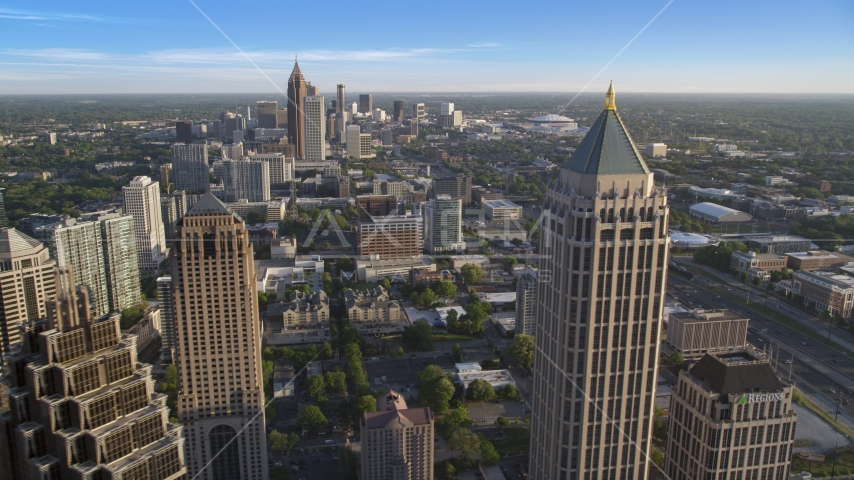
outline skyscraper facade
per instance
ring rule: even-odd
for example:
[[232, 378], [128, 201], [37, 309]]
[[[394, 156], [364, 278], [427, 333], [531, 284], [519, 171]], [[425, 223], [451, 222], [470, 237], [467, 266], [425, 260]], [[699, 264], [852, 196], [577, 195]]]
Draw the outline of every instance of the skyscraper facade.
[[425, 221], [425, 248], [432, 254], [447, 252], [455, 252], [465, 250], [465, 243], [462, 238], [461, 220], [462, 216], [462, 202], [458, 199], [454, 199], [447, 195], [439, 195], [424, 205], [423, 210]]
[[109, 292], [104, 261], [103, 236], [99, 223], [95, 221], [86, 221], [78, 222], [73, 218], [66, 218], [59, 222], [37, 227], [34, 231], [34, 237], [45, 245], [61, 269], [70, 269], [76, 282], [75, 287], [86, 286], [88, 300], [96, 316], [104, 315], [110, 312]]
[[547, 190], [542, 215], [534, 363], [531, 430], [530, 479], [535, 480], [606, 478], [645, 479], [647, 475], [669, 238], [667, 234], [668, 207], [665, 192], [655, 187], [653, 177], [617, 114], [612, 86], [606, 97], [605, 109]]
[[186, 431], [188, 476], [202, 480], [264, 480], [268, 477], [265, 432], [264, 402], [258, 303], [252, 247], [243, 221], [234, 215], [213, 194], [205, 193], [181, 219], [170, 259], [177, 350], [176, 359], [179, 375], [178, 416]]
[[393, 121], [400, 122], [404, 121], [405, 117], [405, 104], [406, 104], [405, 100], [394, 100], [393, 105]]
[[25, 322], [32, 322], [45, 317], [47, 302], [56, 297], [55, 276], [56, 262], [50, 258], [48, 250], [38, 241], [15, 229], [3, 227], [0, 231], [0, 262], [3, 266], [0, 270], [0, 358], [11, 352], [11, 347], [20, 343], [20, 331], [18, 326]]
[[270, 185], [275, 185], [293, 181], [293, 171], [294, 159], [286, 157], [281, 153], [267, 153], [254, 155], [247, 158], [251, 161], [259, 161], [269, 164]]
[[172, 280], [171, 276], [163, 276], [156, 279], [157, 291], [157, 298], [161, 313], [161, 326], [160, 330], [162, 342], [161, 359], [161, 363], [168, 365], [174, 363], [174, 357], [176, 345], [176, 327], [174, 313], [174, 303], [172, 287]]
[[373, 217], [359, 222], [359, 254], [362, 258], [378, 255], [380, 259], [403, 258], [408, 258], [422, 254], [423, 248], [423, 217], [411, 215], [393, 215], [384, 217]]
[[680, 371], [678, 382], [671, 396], [667, 452], [665, 470], [667, 477], [675, 480], [713, 478], [733, 478], [778, 480], [789, 478], [797, 415], [792, 408], [793, 385], [779, 379], [771, 366], [769, 359], [760, 353], [745, 350], [706, 355], [687, 371]]
[[192, 193], [204, 192], [208, 190], [210, 186], [208, 158], [208, 146], [205, 144], [191, 144], [187, 145], [171, 145], [173, 182], [175, 190], [186, 190]]
[[365, 114], [371, 115], [373, 113], [372, 100], [372, 94], [360, 94], [359, 99], [359, 112]]
[[65, 271], [56, 281], [63, 286], [55, 301], [49, 302], [47, 317], [23, 325], [22, 349], [7, 358], [9, 389], [6, 395], [10, 409], [0, 413], [0, 477], [9, 480], [157, 479], [176, 480], [185, 478], [183, 426], [170, 422], [165, 395], [156, 391], [150, 365], [139, 362], [136, 335], [123, 334], [120, 329], [120, 316], [116, 314], [94, 317], [91, 312], [86, 289], [75, 291], [69, 287], [74, 283]]
[[536, 315], [538, 272], [533, 270], [529, 270], [517, 277], [517, 301], [516, 312], [515, 333], [519, 334], [534, 335], [534, 328]]
[[403, 479], [418, 480], [432, 480], [434, 463], [434, 415], [428, 407], [408, 408], [403, 395], [391, 389], [377, 399], [376, 411], [363, 414], [360, 423], [362, 444], [361, 451], [361, 480]]
[[161, 212], [159, 184], [146, 176], [136, 176], [128, 186], [123, 187], [123, 191], [125, 212], [133, 216], [133, 222], [136, 235], [136, 249], [138, 258], [139, 272], [150, 272], [156, 270], [161, 262], [166, 258], [168, 251], [166, 244], [164, 227]]
[[424, 120], [426, 116], [426, 112], [424, 103], [417, 103], [412, 105], [412, 119], [416, 121], [416, 122], [420, 122]]
[[137, 245], [135, 237], [135, 220], [133, 216], [116, 213], [98, 216], [103, 239], [104, 263], [111, 312], [121, 312], [128, 308], [138, 306], [142, 300], [141, 294], [140, 273], [138, 265]]
[[288, 139], [289, 143], [295, 146], [296, 156], [299, 158], [305, 158], [305, 147], [303, 135], [304, 115], [302, 104], [302, 99], [306, 94], [306, 82], [304, 77], [300, 70], [297, 62], [295, 61], [294, 67], [288, 82]]
[[179, 218], [176, 199], [172, 196], [161, 197], [161, 217], [164, 228], [164, 236], [168, 245], [171, 240], [174, 239], [176, 225]]
[[461, 199], [463, 207], [467, 207], [471, 205], [472, 177], [467, 175], [457, 175], [452, 177], [438, 178], [434, 179], [433, 184], [433, 192], [435, 196], [444, 195], [448, 195], [453, 199]]
[[336, 112], [343, 112], [345, 107], [346, 100], [345, 91], [345, 84], [337, 84]]
[[247, 200], [251, 202], [264, 202], [270, 200], [270, 183], [269, 166], [266, 162], [260, 161], [230, 160], [226, 159], [222, 161], [224, 196], [226, 202], [236, 202], [240, 200]]
[[326, 157], [326, 128], [324, 104], [324, 96], [306, 96], [303, 103], [305, 122], [305, 155], [304, 159], [307, 161], [323, 161]]
[[256, 104], [257, 126], [259, 128], [270, 128], [272, 129], [277, 128], [277, 122], [276, 113], [278, 109], [278, 101], [258, 101]]
[[180, 121], [175, 123], [176, 135], [176, 141], [180, 143], [191, 143], [193, 136], [193, 122], [188, 120], [186, 121]]

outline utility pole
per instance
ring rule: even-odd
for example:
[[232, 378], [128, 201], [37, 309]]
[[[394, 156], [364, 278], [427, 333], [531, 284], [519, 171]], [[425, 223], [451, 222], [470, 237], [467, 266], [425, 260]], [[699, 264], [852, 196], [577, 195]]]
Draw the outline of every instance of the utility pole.
[[788, 378], [788, 382], [791, 383], [792, 373], [793, 372], [794, 356], [792, 352], [791, 354], [791, 358], [789, 372]]

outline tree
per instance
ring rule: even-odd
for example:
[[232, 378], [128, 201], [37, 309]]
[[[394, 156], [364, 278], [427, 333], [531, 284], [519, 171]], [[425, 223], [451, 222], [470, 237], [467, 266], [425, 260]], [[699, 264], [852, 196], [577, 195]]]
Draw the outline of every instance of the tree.
[[486, 464], [491, 465], [495, 464], [500, 458], [499, 454], [496, 450], [492, 442], [488, 441], [482, 441], [480, 447], [480, 452], [481, 456]]
[[457, 429], [471, 426], [473, 422], [469, 416], [465, 406], [459, 406], [453, 410], [453, 411], [436, 421], [436, 428], [445, 438], [449, 437], [451, 433]]
[[507, 271], [512, 271], [514, 266], [519, 263], [518, 262], [518, 261], [515, 257], [509, 256], [505, 258], [504, 262], [504, 266]]
[[332, 393], [346, 393], [346, 374], [342, 372], [331, 371], [324, 374], [324, 382], [327, 392]]
[[332, 348], [329, 342], [324, 342], [324, 343], [319, 353], [320, 357], [326, 358], [330, 358], [334, 355], [333, 354]]
[[305, 384], [307, 391], [311, 397], [317, 399], [323, 392], [325, 386], [324, 377], [321, 375], [311, 375], [307, 380]]
[[419, 351], [433, 351], [432, 331], [432, 327], [428, 321], [422, 318], [415, 321], [412, 326], [405, 328], [401, 338], [403, 342], [410, 350]]
[[388, 292], [391, 288], [391, 283], [390, 279], [387, 277], [382, 279], [379, 283], [381, 287], [383, 287]]
[[662, 453], [658, 450], [654, 449], [651, 455], [651, 458], [654, 463], [660, 467], [664, 466], [664, 457]]
[[328, 250], [332, 248], [331, 242], [325, 241], [321, 245], [323, 249]]
[[421, 404], [430, 408], [437, 414], [444, 413], [449, 407], [449, 401], [453, 397], [455, 390], [454, 386], [445, 373], [442, 368], [436, 365], [430, 365], [423, 370], [419, 375], [418, 379], [419, 391], [419, 400]]
[[506, 427], [510, 425], [510, 424], [509, 420], [508, 420], [502, 416], [498, 416], [500, 417], [497, 417], [496, 422], [499, 427]]
[[457, 362], [461, 362], [462, 359], [461, 354], [461, 349], [459, 344], [455, 344], [452, 348], [451, 355], [453, 359]]
[[522, 334], [517, 334], [514, 338], [508, 350], [515, 364], [523, 368], [530, 369], [533, 363], [535, 346], [534, 337], [530, 335]]
[[281, 451], [287, 448], [288, 444], [287, 440], [287, 436], [278, 431], [278, 430], [273, 429], [268, 436], [268, 441], [272, 450], [277, 451]]
[[508, 384], [501, 387], [496, 391], [496, 395], [500, 398], [517, 401], [521, 399], [521, 398], [517, 390], [513, 384]]
[[442, 470], [443, 475], [444, 479], [449, 480], [453, 480], [456, 473], [456, 469], [451, 462], [445, 460]]
[[297, 434], [293, 432], [289, 432], [286, 436], [287, 444], [287, 448], [290, 450], [298, 447], [300, 443], [301, 439]]
[[263, 217], [259, 212], [255, 211], [250, 211], [247, 215], [246, 221], [247, 225], [254, 225], [262, 222], [264, 218]]
[[427, 288], [421, 293], [413, 295], [412, 298], [413, 303], [418, 307], [428, 307], [432, 305], [438, 301], [438, 297], [431, 289]]
[[683, 357], [681, 353], [679, 352], [672, 352], [667, 358], [667, 363], [670, 365], [681, 365], [683, 362]]
[[439, 280], [434, 287], [436, 294], [440, 297], [447, 299], [452, 299], [456, 297], [457, 291], [457, 287], [454, 283], [449, 281]]
[[481, 279], [482, 275], [482, 270], [480, 266], [472, 263], [466, 263], [461, 268], [461, 273], [462, 273], [464, 282], [467, 284], [477, 283]]
[[355, 418], [361, 418], [364, 413], [370, 413], [376, 411], [376, 400], [373, 396], [369, 395], [365, 395], [357, 398], [354, 403], [353, 409], [353, 413]]
[[339, 272], [344, 272], [342, 271], [351, 272], [354, 268], [354, 264], [352, 260], [346, 255], [341, 255], [336, 262]]
[[298, 415], [298, 422], [304, 429], [315, 432], [325, 428], [328, 424], [328, 421], [319, 408], [314, 405], [307, 405], [301, 409]]
[[469, 429], [465, 428], [459, 428], [452, 433], [448, 438], [448, 444], [451, 449], [460, 453], [460, 457], [464, 459], [469, 460], [481, 453], [481, 438]]
[[755, 276], [753, 279], [752, 283], [757, 286], [760, 286], [762, 282], [761, 278], [759, 276]]
[[490, 383], [481, 379], [476, 379], [471, 382], [466, 390], [466, 399], [475, 402], [480, 402], [491, 401], [495, 399], [495, 391]]

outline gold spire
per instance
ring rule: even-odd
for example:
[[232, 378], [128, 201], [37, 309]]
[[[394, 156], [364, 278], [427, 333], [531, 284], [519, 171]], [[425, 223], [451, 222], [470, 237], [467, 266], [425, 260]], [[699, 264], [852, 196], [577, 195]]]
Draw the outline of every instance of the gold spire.
[[605, 110], [612, 110], [616, 111], [615, 94], [613, 85], [613, 81], [611, 81], [609, 88], [606, 94]]

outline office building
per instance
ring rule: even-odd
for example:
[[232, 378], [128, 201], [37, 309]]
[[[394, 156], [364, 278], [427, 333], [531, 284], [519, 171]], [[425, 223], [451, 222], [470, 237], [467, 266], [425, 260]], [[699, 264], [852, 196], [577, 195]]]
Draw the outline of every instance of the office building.
[[258, 101], [256, 104], [257, 128], [267, 128], [274, 129], [278, 127], [276, 115], [278, 108], [278, 101]]
[[125, 212], [133, 217], [133, 222], [136, 235], [136, 250], [138, 257], [139, 272], [151, 272], [157, 269], [168, 253], [161, 210], [159, 184], [152, 181], [148, 176], [135, 176], [128, 186], [123, 187], [124, 205]]
[[304, 131], [302, 127], [305, 121], [304, 114], [302, 106], [303, 102], [302, 98], [306, 95], [306, 82], [304, 77], [300, 70], [297, 62], [295, 61], [294, 67], [288, 81], [287, 93], [288, 99], [288, 139], [289, 143], [295, 146], [296, 157], [305, 159]]
[[408, 184], [404, 181], [398, 181], [382, 179], [374, 180], [373, 185], [373, 195], [392, 195], [399, 198], [402, 197], [404, 189]]
[[[111, 213], [104, 215], [100, 215], [97, 219], [101, 229], [103, 241], [104, 263], [111, 312], [121, 312], [129, 308], [139, 306], [142, 302], [139, 263], [139, 257], [137, 253], [138, 236], [135, 227], [137, 223], [134, 217], [128, 214]], [[160, 212], [155, 211], [159, 221]]]
[[688, 371], [682, 370], [671, 397], [665, 470], [667, 477], [674, 480], [703, 479], [755, 479], [780, 480], [789, 478], [797, 415], [792, 408], [793, 385], [777, 378], [768, 359], [757, 353], [743, 351], [723, 354], [707, 354]]
[[0, 357], [4, 357], [10, 352], [12, 345], [18, 345], [21, 339], [19, 325], [46, 317], [46, 304], [56, 296], [55, 277], [56, 261], [50, 258], [48, 250], [42, 243], [15, 229], [3, 227], [0, 231], [0, 261], [3, 267], [0, 271]]
[[312, 85], [311, 82], [307, 82], [306, 85], [306, 96], [319, 96], [320, 92], [319, 87], [315, 86]]
[[426, 112], [424, 103], [417, 103], [412, 105], [412, 119], [416, 122], [414, 123], [419, 123], [423, 121], [426, 117]]
[[372, 94], [360, 94], [359, 99], [359, 113], [370, 115], [373, 113], [372, 98]]
[[76, 282], [75, 287], [83, 286], [87, 289], [88, 299], [95, 316], [101, 316], [110, 312], [108, 283], [104, 261], [103, 236], [102, 229], [97, 221], [86, 221], [78, 222], [73, 218], [68, 217], [58, 222], [38, 227], [34, 231], [34, 238], [40, 241], [48, 248], [51, 258], [55, 259], [60, 269], [70, 269], [73, 273], [73, 278]]
[[838, 275], [828, 272], [795, 271], [792, 280], [792, 294], [802, 297], [804, 306], [812, 306], [817, 312], [826, 311], [832, 316], [838, 315], [844, 318], [851, 318], [854, 313], [854, 280], [846, 275]]
[[193, 138], [193, 122], [188, 120], [186, 121], [180, 121], [175, 123], [176, 137], [176, 142], [181, 143], [191, 143]]
[[440, 115], [451, 115], [455, 111], [454, 107], [454, 103], [450, 103], [444, 102], [440, 104]]
[[608, 478], [647, 479], [653, 420], [654, 398], [668, 249], [667, 222], [668, 210], [666, 192], [654, 186], [653, 175], [639, 154], [616, 110], [613, 86], [606, 95], [605, 108], [547, 190], [543, 208], [535, 333], [536, 345], [531, 427], [530, 479]]
[[515, 204], [505, 199], [500, 199], [496, 200], [487, 200], [481, 202], [481, 209], [489, 220], [495, 221], [516, 220], [520, 220], [522, 217], [522, 207]]
[[25, 325], [21, 351], [7, 358], [9, 389], [5, 394], [10, 408], [0, 414], [0, 460], [4, 479], [13, 480], [155, 479], [174, 480], [185, 478], [183, 426], [170, 422], [165, 395], [155, 390], [150, 366], [138, 361], [137, 336], [121, 334], [119, 315], [92, 316], [85, 288], [75, 292], [70, 286], [73, 282], [66, 271], [57, 282], [64, 285], [57, 299], [49, 303], [47, 317]]
[[394, 100], [393, 105], [393, 121], [399, 122], [403, 122], [405, 119], [405, 100]]
[[744, 242], [748, 248], [754, 248], [759, 249], [760, 253], [773, 253], [782, 254], [794, 252], [805, 252], [811, 250], [811, 241], [807, 238], [791, 235], [771, 235], [767, 236], [752, 236], [745, 239]]
[[375, 255], [382, 259], [408, 258], [414, 256], [421, 255], [423, 249], [424, 229], [424, 220], [420, 216], [408, 215], [393, 215], [382, 217], [374, 217], [367, 220], [359, 220], [359, 254], [362, 258]]
[[392, 389], [378, 398], [376, 411], [363, 414], [360, 424], [362, 442], [361, 453], [361, 480], [407, 479], [412, 480], [433, 480], [434, 420], [433, 414], [429, 408], [408, 408], [404, 396]]
[[645, 150], [644, 155], [649, 158], [660, 157], [666, 157], [667, 153], [667, 145], [663, 143], [650, 143], [645, 145]]
[[462, 216], [462, 200], [454, 199], [447, 195], [438, 195], [436, 199], [432, 199], [423, 206], [423, 213], [425, 221], [425, 249], [432, 254], [447, 252], [457, 252], [465, 250], [465, 243], [462, 238], [461, 220]]
[[222, 138], [222, 127], [223, 129], [222, 121], [218, 120], [213, 120], [208, 123], [208, 129], [209, 137], [219, 140]]
[[223, 194], [225, 202], [236, 202], [240, 200], [247, 200], [251, 202], [265, 202], [270, 200], [270, 184], [269, 165], [263, 161], [250, 161], [222, 160], [223, 176], [222, 175], [224, 189]]
[[208, 157], [208, 146], [205, 144], [190, 144], [188, 145], [172, 145], [171, 148], [173, 180], [175, 190], [185, 190], [192, 193], [208, 191], [210, 184]]
[[346, 128], [346, 134], [347, 156], [354, 159], [372, 158], [375, 157], [372, 146], [371, 135], [361, 133], [360, 125], [348, 125]]
[[337, 87], [336, 112], [344, 112], [346, 103], [345, 84], [338, 84]]
[[389, 128], [384, 128], [380, 130], [380, 138], [383, 146], [393, 146], [393, 130]]
[[419, 132], [419, 122], [414, 119], [413, 118], [410, 122], [410, 132], [409, 132], [411, 136], [417, 137]]
[[537, 299], [538, 271], [530, 270], [517, 277], [516, 291], [517, 295], [517, 300], [515, 330], [516, 334], [534, 335], [535, 327]]
[[221, 150], [221, 155], [223, 159], [227, 159], [238, 160], [242, 159], [244, 152], [244, 146], [242, 142], [237, 143], [229, 144], [222, 145]]
[[305, 154], [304, 159], [307, 161], [322, 161], [326, 159], [326, 124], [324, 118], [324, 96], [306, 96], [303, 103], [305, 120]]
[[50, 145], [56, 145], [57, 141], [57, 136], [56, 132], [45, 132], [45, 138], [46, 142]]
[[176, 330], [176, 360], [179, 376], [178, 419], [185, 427], [188, 477], [204, 480], [267, 480], [268, 474], [265, 429], [264, 403], [258, 301], [252, 248], [243, 221], [234, 215], [213, 194], [205, 193], [183, 217], [178, 227], [178, 238], [170, 254], [173, 302]]
[[162, 341], [161, 359], [161, 363], [166, 365], [174, 363], [174, 357], [176, 345], [176, 328], [174, 313], [174, 302], [171, 277], [169, 275], [156, 278], [157, 296], [158, 304], [161, 316], [160, 333]]
[[294, 159], [287, 157], [281, 153], [267, 153], [263, 154], [258, 154], [248, 157], [248, 161], [260, 161], [268, 164], [270, 181], [270, 185], [277, 185], [293, 181], [294, 171]]
[[398, 197], [391, 195], [378, 195], [360, 195], [356, 197], [356, 200], [359, 213], [359, 220], [369, 220], [373, 217], [384, 217], [389, 215], [396, 214], [398, 207]]
[[707, 353], [714, 354], [729, 353], [745, 349], [747, 345], [748, 319], [729, 310], [704, 310], [699, 309], [688, 312], [671, 312], [667, 319], [667, 329], [668, 333], [666, 342], [673, 351], [678, 352], [686, 359], [698, 359]]
[[472, 177], [465, 175], [457, 175], [452, 177], [438, 178], [433, 180], [433, 190], [434, 196], [444, 195], [448, 195], [453, 199], [457, 199], [462, 200], [463, 207], [467, 207], [471, 206]]
[[167, 163], [159, 166], [160, 182], [163, 190], [167, 192], [171, 191], [170, 188], [173, 180], [172, 165], [171, 163]]

